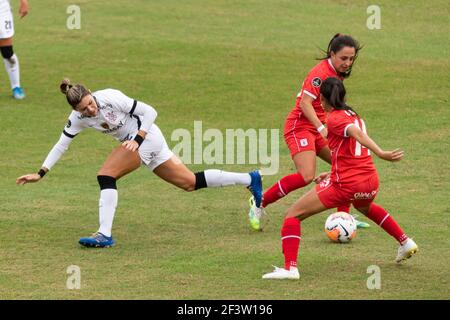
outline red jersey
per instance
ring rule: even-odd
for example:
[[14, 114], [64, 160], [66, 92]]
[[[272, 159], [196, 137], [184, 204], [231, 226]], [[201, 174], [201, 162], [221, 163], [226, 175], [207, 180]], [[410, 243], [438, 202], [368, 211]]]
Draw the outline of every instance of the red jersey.
[[375, 166], [372, 159], [370, 150], [359, 143], [356, 139], [352, 138], [347, 135], [347, 129], [354, 124], [364, 132], [366, 132], [365, 122], [357, 116], [354, 112], [343, 110], [333, 110], [328, 116], [327, 126], [328, 130], [328, 143], [331, 150], [332, 160], [332, 164], [331, 181], [340, 184], [341, 186], [354, 185], [362, 182], [377, 174]]
[[305, 129], [311, 129], [315, 131], [317, 130], [311, 122], [307, 119], [300, 108], [300, 104], [302, 97], [306, 94], [314, 99], [312, 105], [320, 121], [324, 124], [326, 123], [326, 114], [321, 104], [320, 97], [320, 85], [329, 77], [334, 77], [339, 78], [342, 82], [343, 78], [339, 76], [332, 64], [330, 59], [326, 59], [317, 64], [309, 73], [304, 81], [300, 92], [297, 97], [295, 106], [288, 116], [287, 121], [295, 121], [295, 126], [289, 128], [290, 130]]

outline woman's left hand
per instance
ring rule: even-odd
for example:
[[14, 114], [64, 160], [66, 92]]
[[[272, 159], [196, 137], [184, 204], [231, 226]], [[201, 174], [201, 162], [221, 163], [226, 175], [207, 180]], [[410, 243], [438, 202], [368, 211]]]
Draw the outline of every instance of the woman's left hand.
[[123, 148], [124, 147], [128, 150], [132, 151], [132, 152], [136, 151], [139, 147], [139, 144], [134, 140], [128, 140], [122, 143]]
[[20, 7], [19, 10], [19, 14], [20, 18], [21, 18], [25, 17], [28, 13], [29, 10], [28, 1], [21, 1]]

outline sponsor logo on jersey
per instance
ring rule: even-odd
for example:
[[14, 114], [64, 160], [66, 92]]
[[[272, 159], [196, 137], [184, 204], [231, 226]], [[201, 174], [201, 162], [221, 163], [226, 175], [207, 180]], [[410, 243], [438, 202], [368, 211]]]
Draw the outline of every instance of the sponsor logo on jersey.
[[[121, 120], [119, 124], [118, 125], [118, 126], [108, 129], [104, 131], [102, 132], [106, 134], [119, 130], [122, 126], [123, 127], [124, 124]], [[103, 125], [104, 124], [109, 127], [106, 123], [103, 123], [101, 126], [106, 129]], [[125, 141], [128, 139], [123, 140]]]
[[106, 103], [102, 105], [98, 104], [98, 108], [101, 110], [105, 110], [104, 109], [108, 108], [112, 109], [113, 108], [111, 104], [107, 103]]
[[376, 194], [377, 194], [377, 190], [373, 190], [372, 192], [358, 192], [354, 194], [354, 199], [357, 200], [369, 199], [373, 199]]
[[322, 81], [319, 77], [315, 77], [312, 81], [311, 84], [312, 82], [313, 87], [320, 87], [320, 86], [322, 82]]

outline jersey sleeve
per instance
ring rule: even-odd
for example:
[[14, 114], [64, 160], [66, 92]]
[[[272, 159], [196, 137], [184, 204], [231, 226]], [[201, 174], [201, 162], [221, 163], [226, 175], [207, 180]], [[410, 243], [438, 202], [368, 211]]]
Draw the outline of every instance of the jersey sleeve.
[[46, 157], [42, 166], [50, 170], [68, 149], [74, 137], [84, 129], [82, 121], [77, 113], [72, 112], [65, 127], [64, 128], [59, 140], [53, 147]]
[[346, 112], [348, 111], [334, 111], [329, 115], [327, 123], [327, 128], [329, 132], [331, 132], [336, 135], [343, 137], [348, 137], [347, 132], [347, 130], [350, 126], [355, 125], [355, 121], [356, 119], [350, 114]]
[[73, 139], [76, 135], [82, 131], [85, 127], [82, 121], [83, 120], [79, 118], [82, 116], [73, 111], [70, 115], [67, 123], [63, 130], [63, 134], [69, 138]]
[[114, 100], [116, 104], [116, 108], [123, 112], [132, 115], [130, 116], [137, 115], [143, 117], [142, 124], [140, 130], [148, 132], [150, 128], [153, 124], [157, 116], [156, 110], [151, 106], [144, 103], [140, 101], [135, 100], [127, 96], [120, 91], [114, 89]]
[[129, 97], [120, 91], [118, 90], [110, 89], [112, 94], [113, 95], [108, 95], [105, 97], [112, 98], [108, 102], [116, 109], [124, 113], [128, 113], [132, 115], [134, 113], [134, 109], [136, 108], [137, 101]]
[[322, 73], [314, 71], [311, 71], [306, 78], [303, 84], [302, 91], [302, 93], [307, 95], [314, 99], [314, 100], [319, 99], [320, 99], [320, 87], [324, 80], [325, 80], [325, 76]]

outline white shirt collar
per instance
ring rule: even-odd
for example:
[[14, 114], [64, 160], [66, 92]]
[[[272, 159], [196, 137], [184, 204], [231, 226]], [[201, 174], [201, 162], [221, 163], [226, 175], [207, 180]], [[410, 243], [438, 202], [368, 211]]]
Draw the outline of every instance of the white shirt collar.
[[332, 69], [337, 73], [337, 72], [333, 65], [331, 61], [331, 58], [328, 58], [328, 62]]

